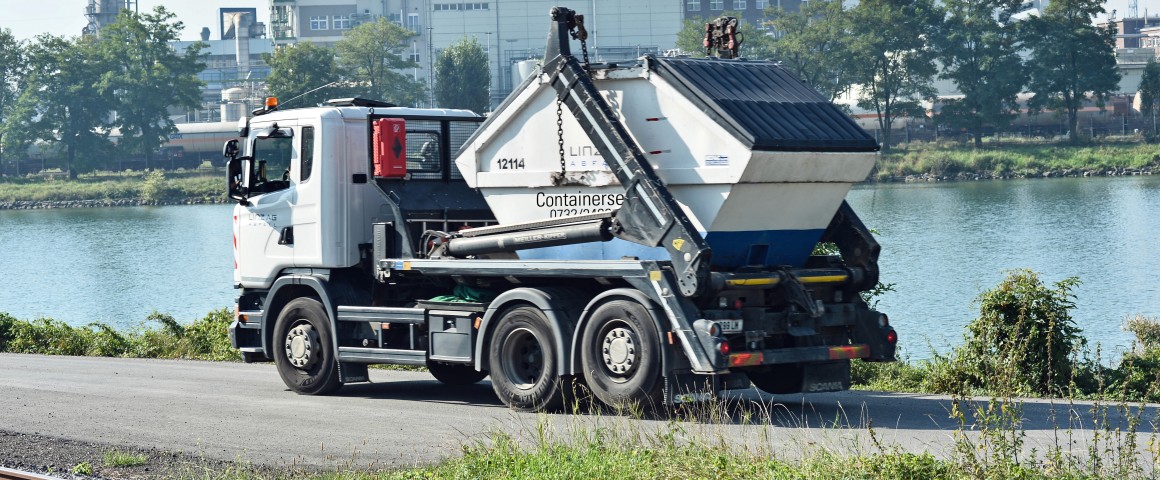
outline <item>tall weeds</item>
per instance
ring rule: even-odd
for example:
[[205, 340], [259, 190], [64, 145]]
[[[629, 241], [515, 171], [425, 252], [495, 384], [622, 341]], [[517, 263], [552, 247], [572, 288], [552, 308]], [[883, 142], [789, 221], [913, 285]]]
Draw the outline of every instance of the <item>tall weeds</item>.
[[210, 360], [240, 360], [240, 354], [229, 345], [228, 327], [232, 320], [232, 313], [224, 308], [212, 312], [188, 325], [181, 325], [171, 316], [155, 312], [148, 317], [148, 324], [125, 332], [120, 332], [102, 323], [94, 323], [81, 327], [74, 327], [60, 321], [44, 318], [28, 321], [18, 320], [5, 313], [0, 313], [0, 351], [18, 353], [30, 353], [56, 355], [77, 355], [146, 358], [180, 358]]

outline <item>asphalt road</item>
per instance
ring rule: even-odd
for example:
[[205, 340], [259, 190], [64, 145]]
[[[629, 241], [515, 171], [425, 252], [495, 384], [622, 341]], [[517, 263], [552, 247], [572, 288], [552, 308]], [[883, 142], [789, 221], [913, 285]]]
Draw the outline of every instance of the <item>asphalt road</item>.
[[[462, 445], [487, 440], [492, 432], [504, 431], [529, 443], [546, 431], [557, 438], [594, 425], [626, 431], [678, 430], [680, 436], [701, 439], [724, 439], [740, 447], [789, 455], [818, 448], [849, 452], [873, 452], [879, 445], [944, 454], [953, 442], [960, 423], [949, 415], [953, 404], [949, 397], [852, 391], [832, 394], [768, 396], [749, 389], [731, 393], [725, 415], [705, 415], [714, 421], [633, 420], [617, 415], [530, 414], [511, 412], [498, 401], [487, 381], [464, 389], [444, 386], [425, 373], [372, 370], [373, 383], [345, 385], [336, 395], [321, 397], [299, 396], [286, 389], [272, 364], [253, 364], [0, 354], [0, 430], [127, 446], [152, 447], [212, 458], [281, 466], [300, 464], [324, 466], [347, 465], [387, 467], [432, 462], [459, 452]], [[1022, 404], [1026, 449], [1058, 446], [1085, 453], [1092, 432], [1105, 430], [1092, 421], [1091, 404], [1026, 400]], [[1147, 406], [1140, 431], [1155, 433], [1156, 406]], [[1127, 427], [1123, 417], [1112, 408], [1110, 427]]]

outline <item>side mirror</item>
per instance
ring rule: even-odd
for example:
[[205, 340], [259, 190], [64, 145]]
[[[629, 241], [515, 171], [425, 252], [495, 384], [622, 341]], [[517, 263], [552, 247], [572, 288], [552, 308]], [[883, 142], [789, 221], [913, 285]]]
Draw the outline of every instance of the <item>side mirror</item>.
[[223, 151], [223, 156], [228, 158], [232, 158], [236, 157], [239, 151], [239, 143], [237, 139], [231, 139], [224, 144]]
[[231, 157], [227, 164], [228, 187], [228, 194], [229, 198], [236, 200], [243, 205], [249, 205], [247, 200], [250, 189], [251, 181], [251, 167], [252, 157]]

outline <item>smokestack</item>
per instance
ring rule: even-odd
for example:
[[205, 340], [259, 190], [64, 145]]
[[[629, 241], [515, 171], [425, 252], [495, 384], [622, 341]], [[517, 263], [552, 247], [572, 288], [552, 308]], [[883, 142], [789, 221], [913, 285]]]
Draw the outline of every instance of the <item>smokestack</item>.
[[253, 21], [247, 12], [231, 12], [226, 14], [228, 15], [228, 22], [232, 27], [234, 33], [236, 57], [239, 75], [242, 76], [249, 72], [250, 66], [249, 41], [250, 35], [250, 26]]

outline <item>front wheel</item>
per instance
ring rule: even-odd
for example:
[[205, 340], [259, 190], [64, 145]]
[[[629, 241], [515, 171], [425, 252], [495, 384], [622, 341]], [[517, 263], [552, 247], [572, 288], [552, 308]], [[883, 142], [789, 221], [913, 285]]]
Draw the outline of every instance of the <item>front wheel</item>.
[[342, 385], [338, 373], [329, 318], [323, 305], [315, 298], [298, 298], [288, 303], [280, 313], [275, 324], [274, 350], [273, 354], [278, 371], [285, 384], [292, 390], [300, 394], [313, 395], [322, 395], [334, 392]]
[[510, 309], [502, 315], [492, 337], [489, 359], [489, 368], [493, 387], [498, 397], [511, 408], [522, 411], [542, 411], [559, 409], [563, 404], [562, 382], [558, 373], [556, 344], [553, 340], [546, 315], [538, 309], [530, 306], [521, 306]]
[[610, 406], [619, 407], [637, 405], [647, 408], [657, 408], [663, 399], [663, 381], [659, 335], [652, 318], [644, 307], [637, 302], [625, 300], [614, 300], [603, 304], [595, 309], [583, 332], [581, 362], [584, 374], [591, 392], [602, 402]]

